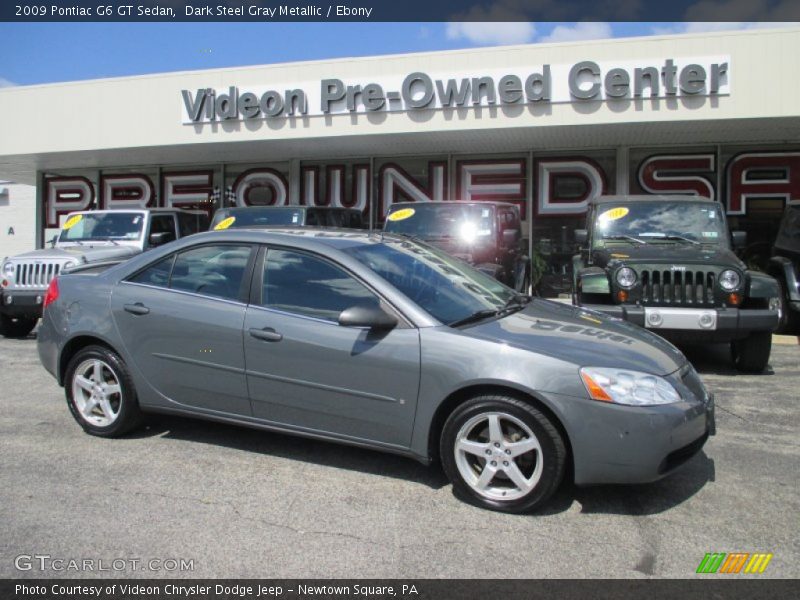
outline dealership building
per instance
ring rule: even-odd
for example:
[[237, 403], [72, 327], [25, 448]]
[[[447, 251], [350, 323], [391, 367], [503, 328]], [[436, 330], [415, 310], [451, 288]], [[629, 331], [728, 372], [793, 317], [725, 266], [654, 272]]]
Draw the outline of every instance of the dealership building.
[[785, 201], [800, 197], [800, 28], [777, 29], [529, 45], [228, 68], [0, 89], [0, 181], [0, 201], [0, 258], [26, 246], [41, 246], [71, 210], [174, 206], [209, 211], [228, 205], [327, 205], [359, 208], [377, 228], [394, 202], [452, 199], [513, 202], [520, 206], [531, 251], [543, 255], [554, 280], [565, 273], [574, 247], [571, 231], [580, 226], [588, 201], [597, 194], [693, 194], [718, 200], [734, 228], [748, 230], [750, 254], [768, 254]]

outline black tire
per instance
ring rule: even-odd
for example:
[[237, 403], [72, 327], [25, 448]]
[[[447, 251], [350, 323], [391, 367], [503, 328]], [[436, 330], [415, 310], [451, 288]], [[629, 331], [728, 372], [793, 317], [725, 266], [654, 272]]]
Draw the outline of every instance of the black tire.
[[[122, 436], [140, 425], [143, 418], [140, 410], [134, 385], [130, 373], [123, 360], [113, 351], [103, 346], [95, 346], [83, 348], [70, 360], [65, 377], [65, 395], [71, 414], [86, 433], [97, 436], [110, 438]], [[102, 382], [117, 382], [120, 390], [118, 394], [108, 394], [109, 404], [116, 412], [115, 418], [107, 424], [100, 423], [105, 413], [99, 404], [95, 404], [97, 414], [90, 417], [85, 416], [80, 407], [82, 401], [86, 407], [85, 396], [77, 397], [74, 392], [77, 377], [86, 372], [89, 364], [98, 362], [102, 364]], [[92, 377], [91, 382], [97, 383], [97, 377]], [[93, 395], [89, 402], [93, 402]]]
[[740, 372], [758, 373], [762, 372], [766, 367], [768, 363], [771, 351], [772, 332], [753, 332], [746, 338], [740, 340], [736, 340], [731, 343], [731, 351], [733, 364]]
[[781, 317], [776, 333], [784, 335], [800, 335], [800, 314], [796, 311], [792, 310], [786, 284], [782, 277], [776, 277], [780, 287]]
[[[440, 439], [440, 457], [443, 468], [452, 484], [457, 496], [475, 505], [497, 511], [512, 513], [525, 513], [541, 507], [558, 488], [564, 476], [567, 454], [565, 441], [552, 421], [542, 412], [530, 404], [510, 396], [500, 395], [486, 395], [473, 398], [456, 407], [445, 422]], [[478, 442], [497, 453], [497, 457], [481, 458], [481, 454], [460, 453], [456, 449], [456, 444], [467, 427], [476, 422], [474, 431], [481, 427], [480, 420], [486, 415], [488, 428], [488, 418], [491, 414], [504, 415], [511, 418], [505, 421], [501, 415], [501, 430], [504, 438], [502, 448], [493, 442], [488, 432], [483, 436], [478, 435]], [[526, 425], [538, 441], [541, 451], [532, 451], [522, 454], [513, 460], [518, 472], [531, 482], [532, 488], [526, 491], [514, 484], [501, 465], [504, 460], [505, 444], [513, 444], [530, 437], [511, 420], [516, 420]], [[476, 489], [484, 470], [489, 466], [490, 458], [496, 458], [497, 469], [482, 494]], [[478, 480], [474, 483], [468, 482], [462, 474], [461, 468]], [[506, 489], [511, 494], [522, 494], [507, 500], [499, 496], [506, 496]], [[523, 438], [515, 438], [519, 434], [524, 434]]]
[[0, 313], [0, 334], [8, 338], [25, 338], [29, 335], [36, 325], [38, 318], [21, 317], [15, 318]]

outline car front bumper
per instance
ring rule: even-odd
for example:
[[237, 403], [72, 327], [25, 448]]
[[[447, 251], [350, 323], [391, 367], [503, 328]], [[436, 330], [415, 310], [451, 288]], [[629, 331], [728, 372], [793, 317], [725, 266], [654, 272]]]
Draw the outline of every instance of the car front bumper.
[[711, 394], [699, 402], [690, 394], [692, 399], [669, 405], [646, 407], [634, 407], [583, 399], [562, 397], [558, 403], [564, 413], [562, 417], [569, 436], [574, 462], [575, 485], [648, 483], [665, 477], [700, 451], [709, 437], [716, 434], [714, 399]]
[[42, 302], [47, 290], [27, 290], [23, 291], [10, 288], [4, 288], [0, 294], [0, 312], [9, 316], [16, 317], [21, 317], [40, 318], [42, 314]]
[[[721, 342], [744, 338], [752, 332], [759, 331], [773, 331], [778, 325], [779, 318], [777, 310], [764, 309], [714, 308], [652, 307], [647, 307], [628, 305], [582, 305], [583, 308], [594, 310], [610, 316], [622, 319], [646, 328], [655, 333], [671, 339], [705, 342]], [[654, 326], [648, 320], [648, 313], [657, 312], [669, 313], [671, 319], [665, 321], [663, 326]], [[714, 324], [714, 328], [704, 328], [697, 324], [695, 318], [704, 313], [712, 313]]]

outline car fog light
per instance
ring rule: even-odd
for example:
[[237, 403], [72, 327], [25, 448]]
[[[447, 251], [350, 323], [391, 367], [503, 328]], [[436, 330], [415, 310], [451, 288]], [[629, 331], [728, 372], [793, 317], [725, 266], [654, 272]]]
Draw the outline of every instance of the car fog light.
[[647, 318], [650, 325], [654, 327], [658, 327], [662, 325], [663, 321], [663, 316], [658, 312], [653, 311], [649, 313]]
[[707, 329], [713, 327], [714, 323], [714, 319], [712, 314], [708, 313], [702, 313], [698, 321], [701, 328]]

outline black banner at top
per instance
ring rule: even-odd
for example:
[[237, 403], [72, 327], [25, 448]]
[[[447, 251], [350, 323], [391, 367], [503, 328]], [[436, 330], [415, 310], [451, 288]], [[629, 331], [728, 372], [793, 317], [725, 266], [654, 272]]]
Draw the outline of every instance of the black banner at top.
[[745, 22], [787, 22], [800, 21], [800, 3], [795, 0], [764, 0], [760, 2], [731, 2], [727, 0], [673, 0], [666, 2], [575, 0], [271, 0], [198, 0], [189, 2], [181, 0], [52, 0], [38, 2], [34, 0], [11, 0], [0, 5], [0, 21], [11, 22], [342, 22], [438, 22], [449, 21], [472, 22], [651, 21], [722, 21]]

